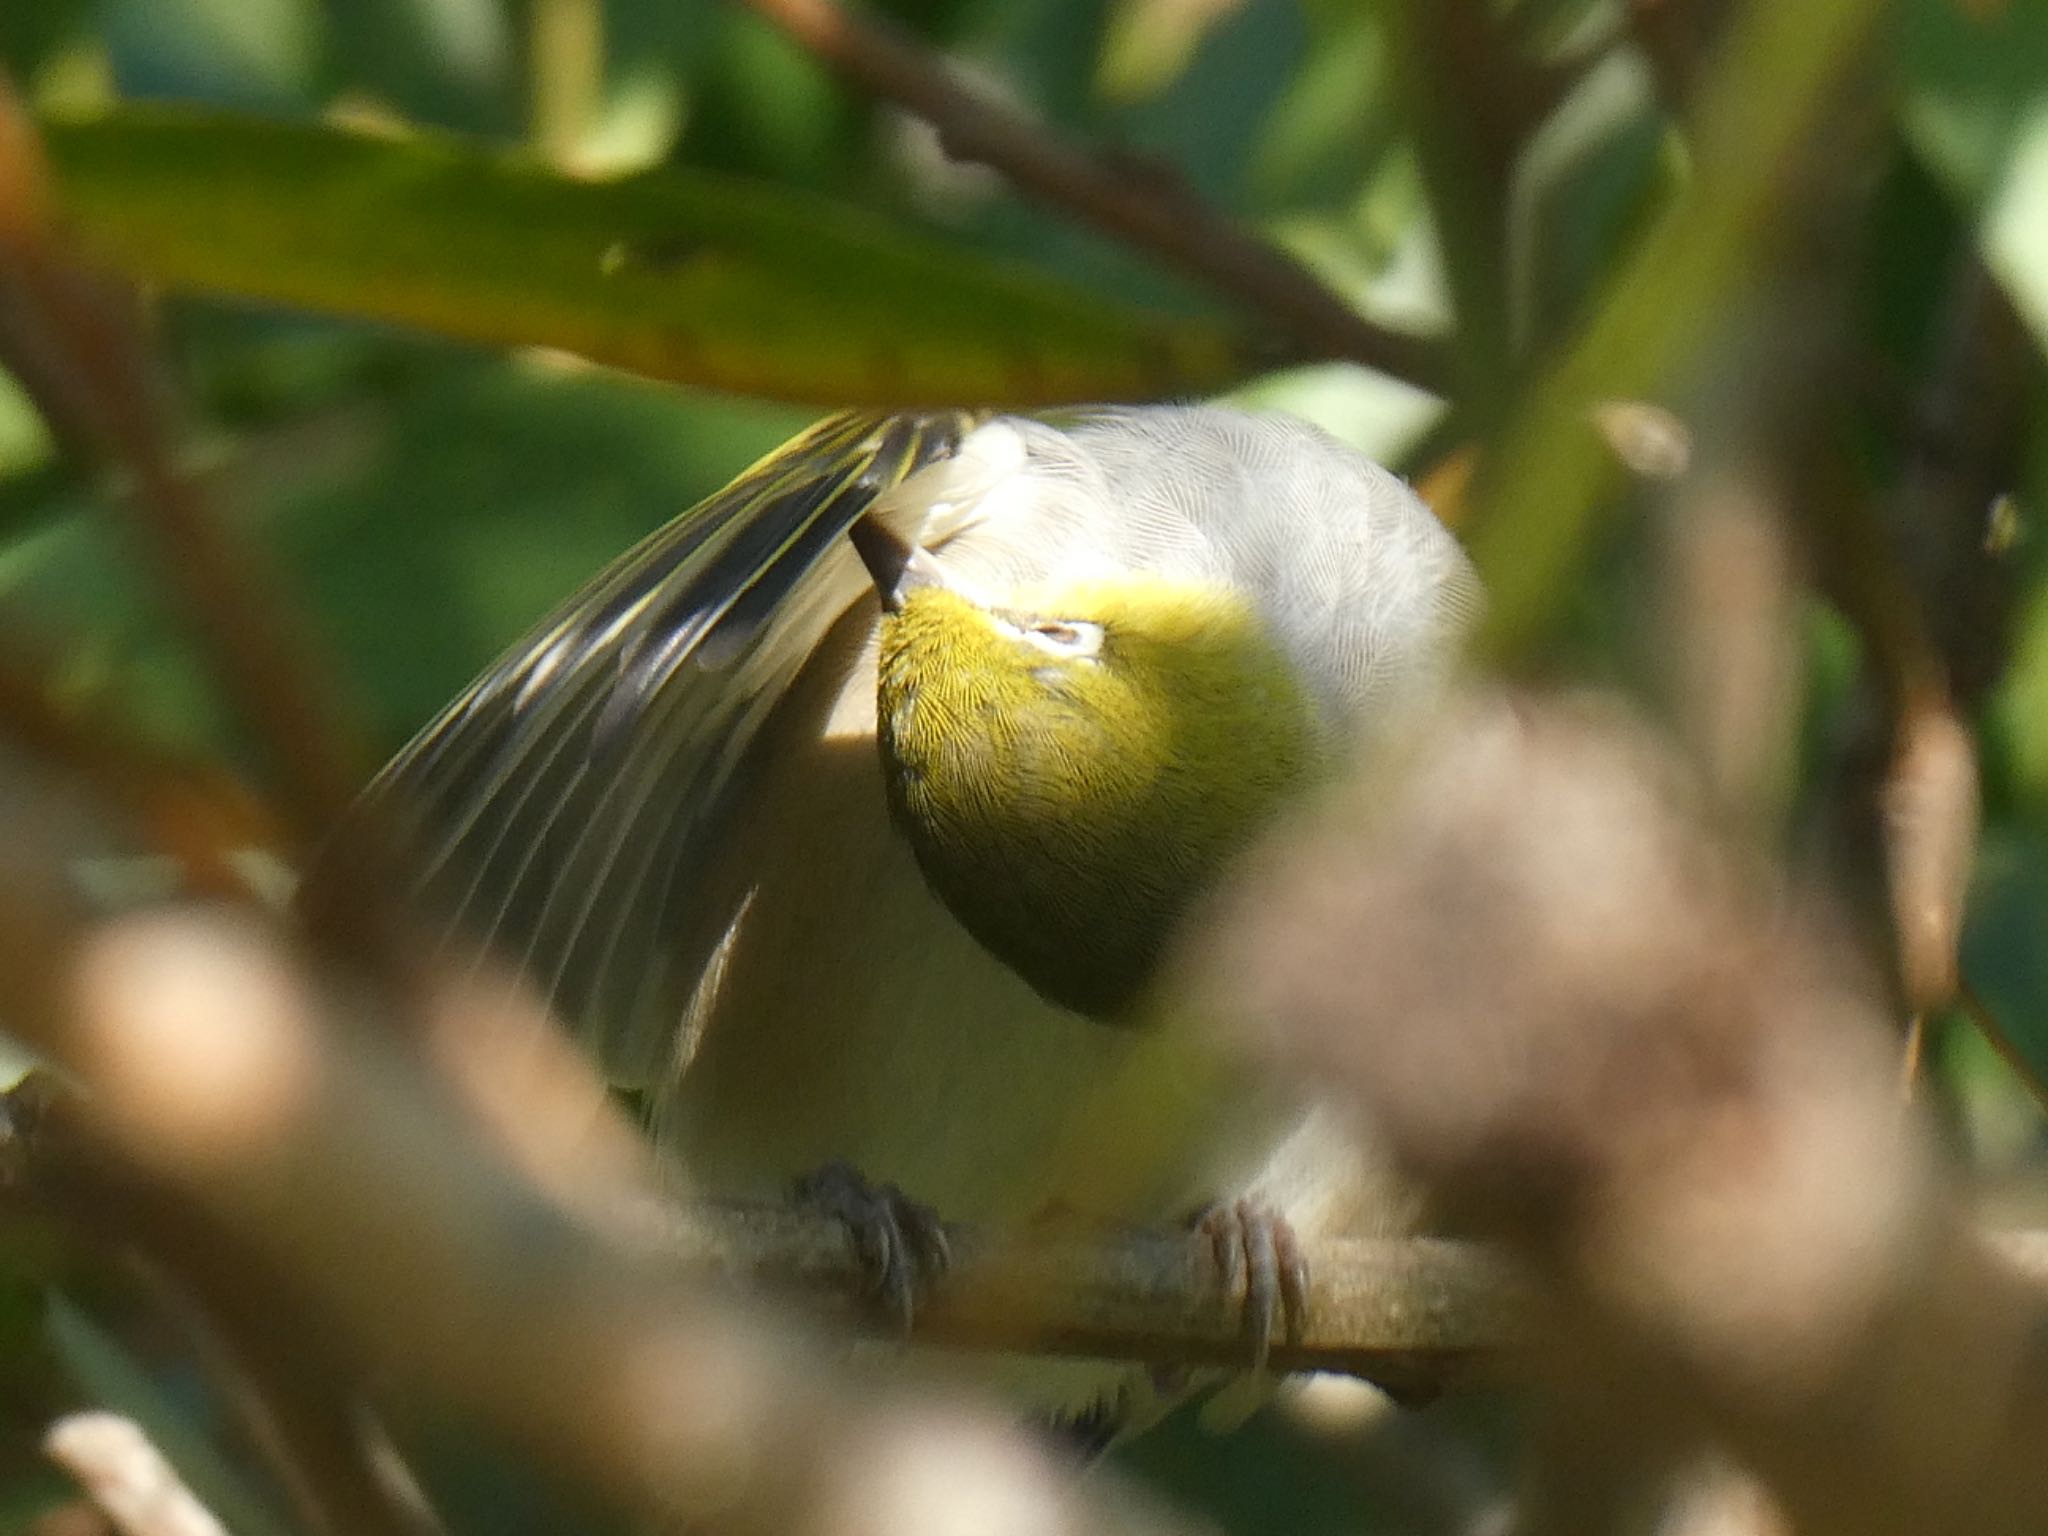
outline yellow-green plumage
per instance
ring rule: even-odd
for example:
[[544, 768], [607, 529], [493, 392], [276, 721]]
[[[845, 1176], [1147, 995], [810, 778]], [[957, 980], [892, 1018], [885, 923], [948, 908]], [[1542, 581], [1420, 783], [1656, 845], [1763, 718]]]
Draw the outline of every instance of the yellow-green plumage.
[[[890, 804], [929, 884], [969, 932], [1052, 1003], [1112, 1022], [1140, 1001], [1181, 917], [1311, 773], [1319, 750], [1312, 706], [1255, 609], [1228, 590], [1140, 576], [1014, 596], [1011, 607], [993, 612], [944, 587], [922, 587], [882, 622], [879, 657], [878, 731]], [[1047, 646], [1042, 636], [1090, 625], [1100, 638], [1085, 655]]]
[[[417, 835], [423, 908], [462, 943], [522, 966], [613, 1079], [646, 1095], [662, 1142], [701, 1189], [771, 1197], [819, 1163], [841, 1158], [964, 1221], [1018, 1221], [1052, 1210], [1132, 1223], [1174, 1218], [1204, 1199], [1258, 1191], [1298, 1214], [1299, 1181], [1256, 1181], [1301, 1122], [1299, 1105], [1218, 1065], [1147, 984], [1161, 943], [1231, 854], [1323, 769], [1393, 729], [1435, 694], [1477, 604], [1477, 586], [1455, 542], [1397, 479], [1302, 423], [1208, 407], [1083, 412], [1059, 422], [952, 415], [841, 418], [822, 424], [621, 559], [475, 683], [386, 772], [374, 792]], [[944, 580], [916, 588], [887, 620], [846, 534], [862, 518], [932, 552]], [[1011, 642], [1039, 621], [1087, 631]]]

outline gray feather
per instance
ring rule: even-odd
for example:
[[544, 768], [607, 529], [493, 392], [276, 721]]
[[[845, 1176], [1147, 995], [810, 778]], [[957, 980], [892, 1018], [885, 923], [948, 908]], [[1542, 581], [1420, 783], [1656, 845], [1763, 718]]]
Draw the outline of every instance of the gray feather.
[[691, 872], [703, 863], [754, 736], [779, 695], [832, 621], [863, 589], [840, 535], [881, 494], [954, 448], [972, 419], [956, 412], [894, 417], [846, 415], [824, 422], [628, 552], [557, 609], [465, 691], [378, 777], [369, 794], [409, 832], [420, 861], [423, 904], [455, 941], [520, 965], [621, 1082], [641, 1082], [665, 1064], [678, 1019], [704, 960], [671, 943]]

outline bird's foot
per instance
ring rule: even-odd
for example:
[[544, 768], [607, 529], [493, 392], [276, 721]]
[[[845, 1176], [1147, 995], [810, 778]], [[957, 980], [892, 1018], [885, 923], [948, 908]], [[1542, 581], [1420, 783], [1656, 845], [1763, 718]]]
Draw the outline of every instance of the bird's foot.
[[1228, 1294], [1243, 1294], [1242, 1320], [1254, 1371], [1265, 1370], [1276, 1329], [1287, 1342], [1298, 1342], [1306, 1308], [1309, 1279], [1308, 1266], [1292, 1226], [1280, 1212], [1252, 1199], [1214, 1204], [1196, 1215], [1193, 1226], [1197, 1241], [1205, 1241], [1223, 1287]]
[[886, 1319], [908, 1335], [919, 1299], [949, 1267], [951, 1255], [942, 1225], [934, 1209], [911, 1199], [894, 1184], [874, 1185], [847, 1162], [833, 1161], [797, 1180], [795, 1199], [842, 1221], [868, 1276], [871, 1297]]
[[1124, 1428], [1126, 1416], [1123, 1406], [1113, 1397], [1101, 1397], [1074, 1411], [1049, 1410], [1030, 1416], [1029, 1424], [1055, 1453], [1069, 1456], [1082, 1463], [1092, 1462], [1106, 1453]]

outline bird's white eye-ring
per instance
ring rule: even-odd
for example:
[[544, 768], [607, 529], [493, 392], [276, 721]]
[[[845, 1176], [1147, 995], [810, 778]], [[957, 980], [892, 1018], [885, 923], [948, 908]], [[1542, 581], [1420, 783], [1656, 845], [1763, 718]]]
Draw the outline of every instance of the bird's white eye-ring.
[[1021, 630], [1022, 638], [1028, 643], [1052, 655], [1068, 658], [1093, 658], [1100, 652], [1103, 641], [1103, 630], [1099, 624], [1080, 620], [1036, 620], [1025, 624]]

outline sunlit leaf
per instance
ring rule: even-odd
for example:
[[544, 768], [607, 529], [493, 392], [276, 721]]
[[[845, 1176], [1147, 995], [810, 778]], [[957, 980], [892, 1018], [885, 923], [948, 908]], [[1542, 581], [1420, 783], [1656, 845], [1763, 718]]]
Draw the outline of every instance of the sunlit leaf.
[[1097, 88], [1107, 98], [1118, 101], [1142, 100], [1159, 94], [1185, 71], [1197, 50], [1215, 27], [1243, 8], [1244, 0], [1112, 0], [1102, 55], [1098, 63]]
[[1900, 52], [1906, 69], [1905, 127], [1923, 160], [1979, 222], [1985, 256], [2037, 337], [2048, 338], [2048, 83], [2037, 64], [2048, 52], [2048, 6], [2016, 4], [1983, 13], [1945, 0], [1917, 0], [1906, 8], [1907, 44]]
[[492, 344], [543, 344], [649, 376], [804, 402], [1026, 404], [1205, 392], [1247, 375], [1250, 363], [1222, 324], [1121, 306], [1027, 269], [1003, 265], [836, 204], [774, 187], [667, 172], [602, 184], [567, 180], [521, 160], [445, 138], [374, 139], [327, 128], [160, 110], [133, 110], [93, 122], [52, 127], [49, 141], [71, 211], [91, 246], [129, 271], [166, 286], [389, 321]]
[[1401, 139], [1402, 130], [1383, 30], [1374, 11], [1343, 5], [1311, 9], [1306, 15], [1314, 35], [1301, 67], [1274, 103], [1259, 138], [1250, 171], [1255, 192], [1270, 203], [1303, 198], [1323, 189], [1346, 193], [1377, 174]]

